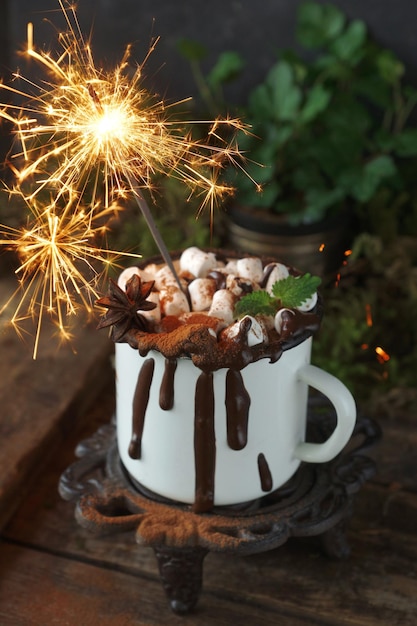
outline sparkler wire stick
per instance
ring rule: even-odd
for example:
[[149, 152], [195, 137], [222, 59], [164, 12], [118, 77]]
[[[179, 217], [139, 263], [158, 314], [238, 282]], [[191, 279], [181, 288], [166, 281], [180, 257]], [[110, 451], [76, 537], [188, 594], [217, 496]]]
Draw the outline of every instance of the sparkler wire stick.
[[131, 176], [127, 175], [127, 179], [131, 190], [145, 220], [155, 242], [166, 264], [174, 276], [179, 287], [183, 292], [183, 288], [175, 268], [170, 254], [153, 218], [151, 211], [146, 201], [138, 184]]

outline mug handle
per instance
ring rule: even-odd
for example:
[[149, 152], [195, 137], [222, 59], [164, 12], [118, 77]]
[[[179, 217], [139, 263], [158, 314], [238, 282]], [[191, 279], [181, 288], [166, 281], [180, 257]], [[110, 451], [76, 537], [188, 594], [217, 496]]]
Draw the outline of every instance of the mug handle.
[[300, 442], [297, 446], [294, 453], [298, 460], [315, 463], [324, 463], [333, 459], [343, 448], [351, 437], [356, 422], [356, 406], [352, 395], [343, 383], [334, 376], [311, 364], [306, 364], [297, 371], [297, 378], [321, 392], [328, 398], [335, 408], [337, 419], [337, 423], [335, 429], [329, 438], [323, 443]]

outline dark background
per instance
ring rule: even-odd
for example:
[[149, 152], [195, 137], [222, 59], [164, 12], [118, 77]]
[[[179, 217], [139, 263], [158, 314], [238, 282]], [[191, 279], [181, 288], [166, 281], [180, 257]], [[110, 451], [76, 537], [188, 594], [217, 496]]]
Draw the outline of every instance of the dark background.
[[[77, 13], [83, 32], [88, 36], [92, 33], [93, 48], [97, 64], [114, 64], [120, 59], [127, 43], [135, 43], [134, 56], [138, 62], [142, 62], [153, 36], [160, 36], [161, 40], [146, 66], [147, 87], [170, 99], [180, 99], [195, 93], [195, 86], [188, 64], [178, 53], [177, 42], [182, 37], [198, 40], [210, 50], [205, 67], [210, 68], [222, 50], [237, 50], [244, 56], [247, 66], [242, 78], [227, 92], [227, 99], [234, 104], [244, 103], [247, 90], [262, 77], [275, 58], [277, 50], [294, 45], [294, 28], [299, 0], [79, 0]], [[377, 41], [393, 49], [406, 64], [410, 78], [417, 77], [417, 0], [335, 0], [334, 4], [340, 7], [351, 17], [364, 19]], [[23, 59], [16, 56], [15, 51], [24, 47], [26, 39], [26, 25], [28, 21], [34, 22], [36, 47], [56, 45], [56, 31], [48, 20], [59, 28], [65, 27], [57, 0], [0, 0], [0, 27], [1, 31], [0, 72], [6, 81], [17, 65], [26, 71]]]
[[[237, 81], [225, 89], [225, 100], [232, 105], [244, 104], [249, 90], [262, 79], [282, 48], [295, 47], [295, 29], [297, 9], [303, 0], [79, 0], [77, 14], [81, 28], [87, 39], [91, 37], [96, 66], [111, 67], [119, 62], [128, 43], [133, 43], [133, 60], [141, 63], [147, 54], [151, 40], [159, 36], [160, 40], [144, 69], [145, 87], [172, 101], [197, 95], [197, 88], [189, 64], [178, 51], [178, 41], [182, 38], [197, 40], [207, 48], [208, 54], [202, 65], [203, 71], [210, 70], [221, 51], [237, 50], [246, 61], [245, 69]], [[27, 22], [33, 22], [35, 47], [62, 51], [57, 41], [57, 31], [65, 29], [65, 22], [58, 0], [0, 0], [0, 79], [8, 83], [18, 68], [25, 77], [32, 77], [39, 84], [39, 67], [34, 63], [28, 64], [24, 55], [18, 53], [25, 48]], [[417, 84], [417, 0], [336, 0], [332, 3], [339, 7], [351, 18], [360, 18], [366, 22], [371, 33], [379, 43], [392, 49], [406, 65], [408, 80]], [[6, 123], [0, 127], [0, 162], [3, 163], [10, 144], [10, 135]], [[2, 98], [7, 97], [7, 92], [3, 92]]]

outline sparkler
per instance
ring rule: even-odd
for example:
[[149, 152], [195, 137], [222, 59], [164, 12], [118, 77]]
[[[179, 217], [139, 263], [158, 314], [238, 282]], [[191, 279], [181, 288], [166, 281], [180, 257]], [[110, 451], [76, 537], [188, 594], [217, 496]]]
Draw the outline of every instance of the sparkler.
[[[71, 199], [61, 209], [54, 200], [46, 206], [39, 206], [35, 200], [30, 200], [27, 204], [30, 217], [26, 226], [20, 229], [0, 226], [0, 244], [16, 250], [21, 263], [16, 270], [20, 285], [11, 297], [0, 309], [1, 314], [23, 288], [23, 294], [10, 321], [19, 333], [20, 323], [28, 317], [36, 319], [36, 328], [33, 357], [36, 358], [44, 314], [47, 313], [57, 326], [62, 338], [71, 338], [65, 321], [66, 317], [76, 314], [77, 310], [80, 306], [88, 313], [92, 313], [94, 301], [99, 297], [97, 286], [100, 276], [115, 263], [122, 253], [98, 247], [95, 241], [105, 236], [106, 228], [102, 223], [114, 209], [107, 209], [91, 214]], [[103, 266], [104, 270], [98, 271], [98, 265]]]
[[[121, 62], [112, 72], [96, 68], [90, 46], [84, 40], [74, 9], [67, 8], [58, 0], [67, 22], [69, 31], [60, 35], [62, 54], [55, 60], [51, 54], [37, 51], [33, 45], [32, 28], [29, 29], [27, 54], [49, 73], [50, 77], [45, 86], [35, 84], [22, 77], [18, 77], [37, 93], [33, 96], [12, 86], [0, 85], [29, 101], [24, 106], [4, 106], [0, 114], [14, 124], [23, 150], [15, 156], [24, 156], [25, 165], [16, 171], [20, 183], [35, 176], [37, 181], [31, 195], [36, 195], [45, 187], [65, 185], [81, 189], [93, 180], [92, 205], [96, 202], [100, 178], [104, 185], [104, 202], [107, 207], [113, 194], [125, 195], [133, 180], [136, 186], [152, 190], [155, 174], [168, 174], [177, 178], [189, 188], [191, 194], [204, 192], [208, 179], [215, 180], [206, 173], [222, 169], [229, 163], [237, 164], [241, 156], [237, 145], [222, 138], [221, 127], [233, 131], [244, 130], [244, 125], [237, 119], [198, 120], [186, 123], [172, 118], [173, 110], [185, 101], [168, 104], [155, 98], [141, 86], [143, 66], [156, 44], [152, 45], [144, 62], [129, 75], [129, 46]], [[195, 124], [210, 125], [206, 141], [194, 140], [184, 127]], [[226, 185], [213, 183], [207, 190], [202, 206], [218, 191], [223, 195]]]
[[[83, 290], [95, 297], [95, 289], [78, 268], [80, 261], [91, 271], [93, 260], [107, 264], [106, 253], [90, 243], [97, 234], [96, 220], [110, 215], [113, 199], [131, 194], [139, 206], [164, 259], [176, 276], [172, 262], [143, 195], [143, 188], [152, 191], [155, 175], [168, 175], [176, 178], [188, 187], [190, 194], [200, 197], [200, 210], [209, 207], [211, 218], [218, 201], [234, 189], [219, 180], [219, 174], [229, 163], [242, 168], [239, 150], [233, 138], [226, 140], [222, 133], [248, 132], [240, 120], [230, 118], [184, 122], [174, 119], [173, 109], [182, 103], [167, 104], [153, 96], [141, 86], [143, 66], [157, 43], [152, 44], [143, 63], [134, 69], [129, 66], [130, 45], [120, 63], [111, 71], [100, 69], [95, 65], [90, 45], [84, 38], [74, 9], [62, 0], [58, 0], [67, 25], [67, 31], [59, 35], [61, 54], [55, 55], [34, 48], [32, 25], [28, 26], [28, 54], [48, 75], [47, 81], [37, 83], [16, 75], [24, 83], [21, 89], [1, 83], [0, 88], [24, 99], [25, 104], [0, 104], [0, 116], [13, 124], [21, 148], [12, 158], [19, 191], [27, 201], [32, 220], [28, 226], [17, 230], [3, 228], [0, 243], [16, 249], [23, 262], [17, 271], [23, 284], [30, 283], [11, 321], [17, 324], [27, 303], [27, 315], [49, 311], [56, 317], [60, 330], [64, 331], [64, 308], [70, 315], [76, 311], [71, 292], [81, 295]], [[207, 140], [193, 139], [187, 128], [196, 124], [208, 126]], [[54, 200], [44, 209], [37, 203], [43, 191], [54, 194]], [[65, 201], [66, 197], [83, 199], [84, 211], [73, 201]], [[82, 295], [83, 305], [89, 310], [91, 301]], [[41, 326], [39, 320], [35, 343], [35, 355]], [[28, 293], [33, 287], [34, 295], [29, 297]]]

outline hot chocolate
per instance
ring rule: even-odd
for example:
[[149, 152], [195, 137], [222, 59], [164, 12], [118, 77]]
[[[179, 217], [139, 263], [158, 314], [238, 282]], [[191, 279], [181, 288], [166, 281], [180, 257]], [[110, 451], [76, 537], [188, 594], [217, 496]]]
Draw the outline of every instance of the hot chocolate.
[[[116, 343], [116, 371], [118, 438], [120, 457], [127, 470], [143, 486], [160, 495], [191, 504], [196, 512], [208, 511], [215, 505], [233, 504], [259, 497], [283, 484], [296, 470], [301, 460], [325, 461], [335, 456], [350, 436], [355, 418], [354, 404], [349, 393], [339, 381], [309, 364], [312, 334], [320, 327], [322, 308], [313, 277], [305, 276], [277, 261], [219, 251], [205, 251], [192, 247], [173, 257], [177, 273], [177, 278], [157, 259], [148, 260], [143, 266], [126, 269], [99, 304], [108, 309], [99, 326], [112, 326], [112, 335]], [[339, 415], [338, 431], [324, 445], [329, 449], [313, 450], [304, 441], [308, 383], [331, 395]], [[319, 380], [312, 380], [319, 371]]]

